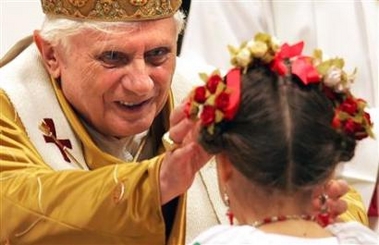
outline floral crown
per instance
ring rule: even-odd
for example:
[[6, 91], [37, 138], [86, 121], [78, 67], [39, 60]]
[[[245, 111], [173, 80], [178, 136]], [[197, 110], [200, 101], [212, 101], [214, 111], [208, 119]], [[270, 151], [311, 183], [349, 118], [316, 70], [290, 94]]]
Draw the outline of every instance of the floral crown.
[[209, 134], [214, 134], [215, 126], [219, 123], [232, 120], [238, 109], [240, 101], [240, 73], [246, 73], [248, 68], [257, 62], [257, 63], [269, 66], [271, 70], [282, 76], [297, 75], [304, 85], [313, 84], [319, 84], [319, 87], [333, 103], [335, 114], [331, 123], [333, 128], [354, 138], [360, 140], [369, 136], [374, 137], [372, 130], [373, 124], [371, 121], [370, 116], [365, 110], [367, 103], [362, 99], [354, 97], [350, 91], [350, 87], [354, 80], [356, 75], [356, 69], [349, 75], [343, 70], [344, 64], [344, 60], [340, 58], [336, 58], [324, 60], [323, 59], [321, 50], [315, 50], [312, 56], [305, 56], [301, 54], [304, 46], [304, 41], [293, 45], [286, 44], [280, 45], [276, 39], [265, 33], [258, 33], [253, 40], [241, 44], [239, 48], [228, 46], [231, 56], [231, 62], [234, 67], [228, 72], [224, 79], [220, 75], [220, 71], [215, 71], [209, 76], [201, 72], [200, 76], [205, 83], [205, 85], [197, 87], [191, 92], [185, 111], [188, 117], [195, 118], [200, 118], [202, 126], [206, 128]]

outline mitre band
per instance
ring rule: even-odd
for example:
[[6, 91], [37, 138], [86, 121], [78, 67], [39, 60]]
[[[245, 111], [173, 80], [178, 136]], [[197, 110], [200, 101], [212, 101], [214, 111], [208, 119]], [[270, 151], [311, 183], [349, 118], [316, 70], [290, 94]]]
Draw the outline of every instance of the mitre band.
[[181, 4], [181, 0], [41, 0], [43, 12], [48, 15], [51, 15], [77, 19], [85, 19], [103, 21], [135, 21], [159, 19], [171, 16], [178, 10]]

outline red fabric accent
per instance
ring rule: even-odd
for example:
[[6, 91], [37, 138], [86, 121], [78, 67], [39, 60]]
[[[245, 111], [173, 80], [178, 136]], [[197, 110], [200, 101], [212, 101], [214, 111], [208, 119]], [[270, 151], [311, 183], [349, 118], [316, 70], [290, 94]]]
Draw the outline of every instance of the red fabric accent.
[[320, 80], [320, 76], [318, 72], [314, 66], [313, 66], [311, 58], [306, 56], [300, 56], [305, 42], [300, 42], [293, 45], [288, 45], [287, 43], [283, 44], [279, 52], [275, 56], [271, 64], [271, 69], [277, 73], [282, 76], [287, 74], [288, 70], [284, 60], [289, 59], [291, 63], [292, 74], [297, 75], [302, 81], [306, 85], [312, 83], [318, 83]]
[[[52, 119], [50, 118], [44, 118], [43, 120], [49, 128], [51, 133], [53, 137], [44, 135], [45, 136], [43, 136], [46, 143], [54, 143], [59, 149], [63, 157], [66, 162], [71, 162], [69, 158], [64, 150], [64, 147], [68, 147], [66, 148], [72, 149], [72, 147], [71, 143], [69, 139], [58, 139], [56, 133], [55, 125]], [[57, 139], [58, 142], [56, 142], [53, 138], [54, 136], [56, 140]]]
[[278, 53], [279, 56], [283, 58], [288, 58], [298, 56], [300, 55], [302, 51], [304, 46], [304, 42], [302, 41], [292, 45], [290, 45], [286, 43], [282, 45], [281, 49]]
[[379, 211], [378, 206], [379, 202], [378, 197], [379, 184], [378, 184], [375, 189], [372, 197], [371, 202], [369, 206], [368, 212], [368, 216], [373, 217], [379, 217]]
[[301, 56], [292, 62], [292, 73], [298, 76], [302, 81], [305, 85], [307, 85], [311, 83], [316, 83], [320, 82], [320, 76], [318, 72], [311, 62], [310, 57]]
[[241, 86], [241, 70], [238, 68], [234, 68], [229, 71], [226, 76], [226, 82], [228, 89], [230, 89], [229, 105], [225, 111], [225, 120], [229, 120], [233, 119], [235, 115], [238, 110], [240, 102]]
[[271, 69], [275, 71], [280, 75], [285, 75], [287, 72], [287, 67], [284, 62], [285, 59], [289, 59], [293, 57], [298, 56], [301, 54], [304, 44], [304, 42], [299, 42], [299, 43], [292, 45], [290, 45], [286, 43], [282, 45], [279, 52], [277, 52], [271, 64]]

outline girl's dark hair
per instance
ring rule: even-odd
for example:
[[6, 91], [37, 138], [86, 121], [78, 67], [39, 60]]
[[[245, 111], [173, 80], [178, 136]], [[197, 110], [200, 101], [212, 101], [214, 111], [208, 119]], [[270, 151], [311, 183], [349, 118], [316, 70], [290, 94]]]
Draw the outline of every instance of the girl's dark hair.
[[320, 90], [317, 84], [303, 85], [298, 77], [294, 76], [287, 78], [280, 77], [267, 66], [252, 67], [242, 76], [241, 99], [239, 110], [233, 120], [216, 126], [214, 135], [209, 135], [205, 129], [202, 130], [199, 139], [200, 143], [208, 152], [213, 154], [222, 153], [226, 155], [234, 166], [253, 183], [290, 192], [320, 184], [324, 180], [333, 172], [338, 162], [350, 160], [353, 156], [356, 143], [354, 139], [337, 132], [331, 125], [334, 114], [334, 110], [330, 101]]

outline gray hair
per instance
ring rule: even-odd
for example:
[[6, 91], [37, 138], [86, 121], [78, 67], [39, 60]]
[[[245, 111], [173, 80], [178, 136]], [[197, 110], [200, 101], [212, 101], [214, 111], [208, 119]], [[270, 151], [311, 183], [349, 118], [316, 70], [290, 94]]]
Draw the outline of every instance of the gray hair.
[[[91, 29], [100, 31], [106, 33], [112, 33], [113, 28], [122, 27], [130, 27], [130, 30], [134, 30], [134, 29], [139, 27], [143, 22], [104, 22], [88, 20], [83, 21], [64, 18], [51, 15], [46, 15], [46, 16], [41, 29], [40, 34], [44, 39], [54, 45], [61, 44], [66, 50], [69, 48], [67, 44], [67, 37], [74, 35], [79, 33], [85, 29]], [[177, 11], [173, 16], [176, 26], [176, 32], [177, 38], [185, 26], [185, 16], [183, 12]]]

